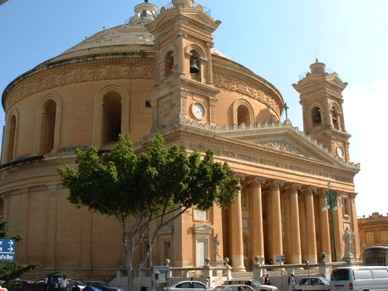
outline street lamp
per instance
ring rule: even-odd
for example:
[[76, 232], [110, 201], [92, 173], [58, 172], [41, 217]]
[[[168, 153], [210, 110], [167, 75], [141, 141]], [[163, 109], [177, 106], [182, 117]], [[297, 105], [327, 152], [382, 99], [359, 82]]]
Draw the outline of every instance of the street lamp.
[[338, 209], [338, 207], [342, 208], [342, 204], [338, 197], [337, 197], [331, 189], [331, 182], [328, 182], [328, 188], [325, 201], [325, 205], [322, 209], [322, 211], [330, 210], [331, 218], [331, 225], [333, 242], [334, 254], [334, 262], [337, 262], [336, 240], [334, 222], [334, 211]]

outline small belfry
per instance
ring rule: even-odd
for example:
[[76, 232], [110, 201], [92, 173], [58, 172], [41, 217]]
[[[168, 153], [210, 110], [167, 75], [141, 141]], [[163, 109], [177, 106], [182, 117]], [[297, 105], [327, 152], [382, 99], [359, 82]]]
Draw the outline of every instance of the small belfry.
[[215, 123], [214, 111], [216, 100], [216, 96], [219, 91], [213, 84], [211, 48], [213, 48], [213, 40], [212, 33], [219, 27], [220, 21], [214, 21], [202, 6], [194, 6], [193, 0], [174, 0], [172, 8], [163, 7], [155, 20], [147, 26], [148, 31], [154, 35], [156, 57], [155, 72], [155, 85], [150, 94], [151, 98], [153, 114], [153, 132], [161, 129], [168, 128], [178, 123], [181, 116], [198, 121], [211, 124]]
[[300, 102], [302, 106], [303, 114], [303, 124], [305, 133], [327, 148], [342, 160], [349, 161], [349, 139], [351, 135], [346, 132], [345, 127], [344, 113], [342, 105], [343, 99], [342, 91], [346, 88], [347, 84], [340, 79], [337, 73], [333, 72], [328, 72], [325, 64], [318, 61], [318, 58], [316, 62], [310, 65], [310, 71], [296, 84], [292, 85], [300, 94]]

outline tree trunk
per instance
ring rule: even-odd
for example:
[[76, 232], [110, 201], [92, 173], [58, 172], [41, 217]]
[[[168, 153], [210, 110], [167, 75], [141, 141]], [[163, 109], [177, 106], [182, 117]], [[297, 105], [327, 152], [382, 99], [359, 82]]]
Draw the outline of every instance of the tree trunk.
[[[131, 267], [127, 269], [128, 273], [128, 291], [135, 291], [135, 282], [136, 274], [134, 272], [133, 267]], [[138, 289], [137, 291], [139, 291]]]

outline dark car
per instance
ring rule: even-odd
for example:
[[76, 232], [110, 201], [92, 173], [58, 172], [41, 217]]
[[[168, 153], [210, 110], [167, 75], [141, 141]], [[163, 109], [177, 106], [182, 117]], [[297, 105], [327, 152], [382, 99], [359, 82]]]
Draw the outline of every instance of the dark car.
[[113, 287], [109, 286], [105, 283], [101, 281], [88, 281], [85, 283], [90, 283], [91, 286], [100, 289], [102, 291], [125, 291], [122, 289], [117, 287]]
[[[86, 287], [86, 283], [82, 281], [78, 280], [68, 279], [69, 283], [68, 286], [67, 291], [72, 291], [72, 288], [76, 285], [82, 290]], [[93, 291], [102, 291], [101, 289], [94, 286], [89, 286], [91, 287]]]
[[15, 278], [17, 279], [9, 280], [9, 283], [14, 285], [23, 286], [27, 284], [31, 284], [35, 282], [33, 281], [19, 278]]

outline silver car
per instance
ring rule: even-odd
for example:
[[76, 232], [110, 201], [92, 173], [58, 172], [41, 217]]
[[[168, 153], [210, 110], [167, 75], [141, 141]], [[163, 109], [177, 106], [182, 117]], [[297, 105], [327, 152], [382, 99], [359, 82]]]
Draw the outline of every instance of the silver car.
[[202, 291], [211, 290], [211, 287], [210, 287], [202, 282], [200, 281], [189, 280], [185, 281], [182, 281], [176, 284], [169, 287], [168, 290], [173, 291]]
[[330, 282], [324, 277], [316, 276], [312, 276], [310, 277], [304, 277], [300, 278], [298, 283], [295, 286], [295, 290], [313, 290], [311, 291], [318, 290], [330, 290]]
[[276, 286], [270, 285], [266, 285], [262, 284], [258, 281], [253, 279], [248, 279], [240, 278], [238, 279], [232, 279], [224, 281], [225, 282], [221, 285], [230, 285], [234, 284], [247, 285], [251, 287], [256, 291], [278, 291], [278, 289]]
[[235, 284], [231, 285], [221, 285], [214, 288], [213, 291], [255, 291], [254, 289], [247, 285]]

